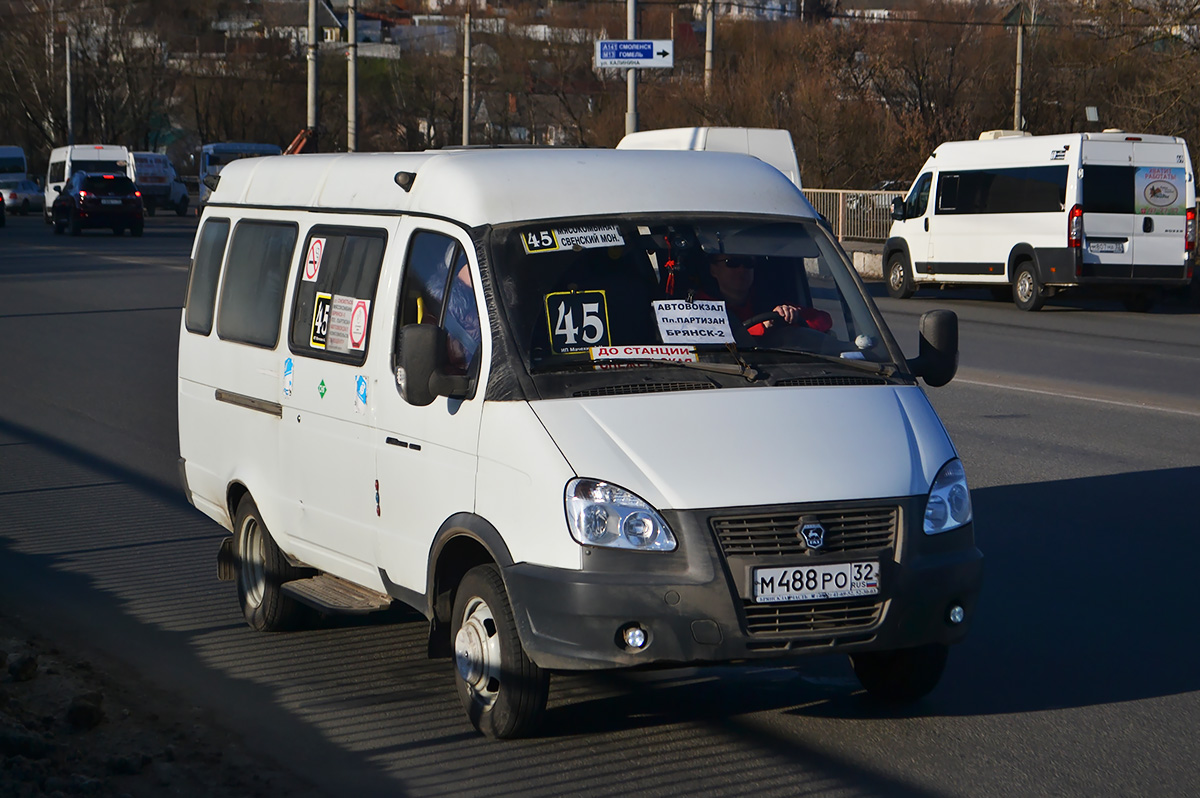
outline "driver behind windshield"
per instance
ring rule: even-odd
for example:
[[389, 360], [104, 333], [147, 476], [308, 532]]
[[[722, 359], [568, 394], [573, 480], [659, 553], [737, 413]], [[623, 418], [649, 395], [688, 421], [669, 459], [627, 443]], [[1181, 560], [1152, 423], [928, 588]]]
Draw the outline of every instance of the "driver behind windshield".
[[[724, 300], [728, 311], [742, 323], [766, 312], [773, 312], [783, 324], [805, 325], [820, 332], [828, 332], [832, 327], [832, 316], [824, 311], [782, 302], [771, 308], [771, 298], [760, 294], [755, 285], [755, 263], [750, 257], [718, 253], [709, 260], [709, 273], [715, 284], [715, 295], [711, 295], [702, 289], [696, 293], [696, 299], [711, 300]], [[776, 319], [769, 319], [750, 326], [747, 330], [751, 335], [760, 336], [775, 323]]]

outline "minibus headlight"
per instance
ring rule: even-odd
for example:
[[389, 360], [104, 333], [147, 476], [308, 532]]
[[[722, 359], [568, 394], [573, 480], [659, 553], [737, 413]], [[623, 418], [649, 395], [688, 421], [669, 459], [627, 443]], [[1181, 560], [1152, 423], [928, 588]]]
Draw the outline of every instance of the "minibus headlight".
[[973, 514], [969, 490], [961, 461], [956, 458], [947, 462], [939, 472], [932, 485], [927, 502], [924, 523], [924, 533], [931, 535], [955, 529], [972, 521]]
[[565, 496], [566, 514], [571, 535], [579, 544], [642, 551], [671, 551], [677, 547], [676, 539], [663, 518], [644, 500], [623, 488], [603, 481], [576, 478], [567, 483]]

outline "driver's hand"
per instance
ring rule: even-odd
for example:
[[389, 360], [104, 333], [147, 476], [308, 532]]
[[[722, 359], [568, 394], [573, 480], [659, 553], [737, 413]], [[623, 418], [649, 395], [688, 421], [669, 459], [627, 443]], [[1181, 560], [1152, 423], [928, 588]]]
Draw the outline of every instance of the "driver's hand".
[[[787, 325], [795, 324], [802, 321], [800, 310], [797, 306], [785, 304], [781, 304], [773, 308], [773, 312], [780, 316]], [[773, 320], [764, 323], [764, 326], [770, 327], [773, 323]]]
[[[782, 304], [775, 307], [773, 311], [783, 319], [789, 325], [802, 325], [821, 332], [828, 332], [832, 326], [832, 318], [827, 312], [811, 308], [804, 308], [794, 305]], [[769, 327], [773, 322], [764, 322], [764, 327]]]

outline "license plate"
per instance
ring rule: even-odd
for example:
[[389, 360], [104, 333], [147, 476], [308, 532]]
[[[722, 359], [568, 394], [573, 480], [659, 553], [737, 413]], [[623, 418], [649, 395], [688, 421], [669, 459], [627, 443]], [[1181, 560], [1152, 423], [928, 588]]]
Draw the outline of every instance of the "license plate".
[[101, 200], [101, 204], [106, 205], [120, 205], [122, 201], [121, 199], [115, 199], [105, 198]]
[[1089, 251], [1095, 253], [1124, 253], [1124, 244], [1121, 242], [1089, 242]]
[[756, 568], [752, 571], [754, 601], [760, 603], [824, 600], [874, 595], [879, 592], [879, 567], [877, 562], [856, 562], [836, 564]]

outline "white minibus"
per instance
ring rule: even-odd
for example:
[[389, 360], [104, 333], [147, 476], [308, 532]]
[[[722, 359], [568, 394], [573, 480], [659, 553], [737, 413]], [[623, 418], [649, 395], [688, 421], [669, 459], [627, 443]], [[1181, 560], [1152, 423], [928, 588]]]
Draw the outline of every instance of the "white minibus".
[[22, 147], [9, 145], [0, 145], [0, 180], [7, 179], [25, 180], [28, 176], [28, 167], [25, 153]]
[[989, 285], [997, 298], [1012, 298], [1018, 309], [1039, 310], [1050, 296], [1080, 288], [1119, 296], [1130, 310], [1149, 310], [1160, 289], [1185, 286], [1191, 280], [1196, 236], [1196, 194], [1192, 163], [1186, 142], [1179, 137], [1115, 132], [1031, 136], [1012, 131], [991, 131], [976, 141], [942, 143], [925, 163], [906, 198], [895, 200], [893, 222], [883, 253], [888, 292], [892, 297], [907, 298], [923, 285]]
[[233, 581], [245, 621], [259, 631], [295, 630], [318, 613], [366, 613], [403, 602], [427, 618], [429, 654], [448, 659], [468, 721], [488, 737], [530, 734], [544, 713], [551, 672], [796, 659], [807, 654], [846, 654], [866, 691], [884, 701], [913, 702], [938, 685], [951, 644], [963, 639], [974, 615], [983, 572], [964, 466], [920, 383], [943, 386], [957, 371], [957, 317], [934, 310], [920, 320], [920, 353], [906, 360], [849, 260], [795, 185], [774, 168], [746, 155], [711, 152], [463, 149], [434, 152], [295, 155], [238, 161], [225, 167], [199, 221], [179, 335], [178, 403], [181, 478], [190, 503], [231, 533], [217, 549], [218, 576]]
[[45, 186], [43, 215], [47, 224], [52, 223], [52, 205], [65, 184], [76, 171], [122, 174], [134, 179], [133, 161], [128, 149], [124, 146], [92, 144], [93, 145], [71, 145], [53, 149], [49, 159]]
[[153, 217], [158, 207], [174, 210], [177, 216], [186, 216], [189, 202], [188, 189], [165, 154], [150, 152], [132, 152], [135, 174], [134, 179], [142, 193], [147, 213]]

